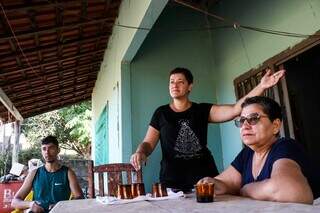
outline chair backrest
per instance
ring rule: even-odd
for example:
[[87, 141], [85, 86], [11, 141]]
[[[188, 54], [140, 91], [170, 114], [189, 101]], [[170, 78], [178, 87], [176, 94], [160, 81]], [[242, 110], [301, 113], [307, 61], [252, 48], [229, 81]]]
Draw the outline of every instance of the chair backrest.
[[89, 187], [88, 192], [90, 198], [94, 198], [95, 196], [94, 183], [94, 173], [98, 173], [99, 189], [99, 196], [105, 196], [104, 183], [104, 174], [107, 174], [108, 188], [108, 196], [116, 196], [117, 185], [120, 184], [124, 183], [123, 180], [122, 175], [125, 174], [126, 179], [125, 183], [131, 184], [133, 181], [133, 177], [137, 177], [134, 181], [138, 183], [142, 183], [143, 182], [142, 175], [142, 170], [136, 171], [134, 168], [131, 164], [127, 163], [122, 163], [106, 164], [97, 166], [93, 166], [93, 162], [91, 162], [91, 167], [89, 164], [88, 167], [88, 183]]

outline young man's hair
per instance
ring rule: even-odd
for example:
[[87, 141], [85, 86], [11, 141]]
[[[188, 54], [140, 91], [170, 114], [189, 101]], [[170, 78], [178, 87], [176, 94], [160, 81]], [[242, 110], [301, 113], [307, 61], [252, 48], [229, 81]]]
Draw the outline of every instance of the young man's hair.
[[56, 145], [56, 146], [60, 146], [59, 145], [57, 138], [54, 136], [49, 135], [49, 136], [46, 137], [41, 140], [41, 145], [44, 145], [52, 143]]
[[246, 98], [244, 102], [241, 105], [242, 108], [253, 104], [257, 104], [261, 106], [263, 111], [268, 117], [271, 121], [274, 121], [276, 119], [280, 119], [281, 122], [282, 120], [282, 113], [280, 105], [277, 102], [270, 98], [263, 96], [256, 96], [254, 97]]
[[171, 71], [169, 76], [171, 76], [173, 74], [180, 74], [180, 73], [184, 75], [189, 84], [192, 84], [193, 82], [193, 76], [190, 70], [186, 69], [187, 68], [178, 67], [176, 68]]

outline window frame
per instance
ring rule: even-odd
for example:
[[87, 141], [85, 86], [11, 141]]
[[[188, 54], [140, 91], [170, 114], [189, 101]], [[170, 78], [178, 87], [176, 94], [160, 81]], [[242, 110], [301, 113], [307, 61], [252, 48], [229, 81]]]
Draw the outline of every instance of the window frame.
[[[249, 70], [241, 75], [234, 79], [234, 85], [235, 93], [237, 100], [238, 100], [249, 92], [253, 87], [259, 83], [262, 76], [264, 75], [266, 68], [270, 68], [274, 72], [283, 68], [285, 62], [312, 48], [313, 47], [320, 44], [320, 31], [319, 31], [305, 39], [291, 48], [289, 48], [270, 58], [263, 62], [258, 68]], [[283, 119], [283, 125], [280, 132], [281, 136], [295, 138], [293, 126], [293, 122], [290, 103], [288, 93], [287, 85], [285, 76], [277, 85], [272, 88], [267, 90], [263, 95], [272, 98], [278, 102], [281, 106], [284, 114]]]

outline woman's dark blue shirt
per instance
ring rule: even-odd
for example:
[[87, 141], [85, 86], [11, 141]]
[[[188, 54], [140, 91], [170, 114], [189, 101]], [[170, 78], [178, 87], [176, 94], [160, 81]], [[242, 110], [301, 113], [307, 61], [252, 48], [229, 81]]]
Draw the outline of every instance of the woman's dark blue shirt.
[[231, 164], [242, 176], [242, 186], [257, 181], [262, 181], [271, 177], [272, 168], [274, 163], [278, 160], [284, 158], [290, 159], [294, 161], [299, 165], [301, 170], [303, 174], [307, 179], [312, 189], [315, 199], [318, 195], [318, 192], [316, 192], [313, 186], [316, 180], [314, 180], [309, 162], [306, 154], [302, 146], [293, 139], [283, 138], [279, 138], [272, 146], [264, 165], [262, 169], [255, 180], [252, 173], [252, 162], [254, 151], [246, 146], [242, 150], [237, 156]]

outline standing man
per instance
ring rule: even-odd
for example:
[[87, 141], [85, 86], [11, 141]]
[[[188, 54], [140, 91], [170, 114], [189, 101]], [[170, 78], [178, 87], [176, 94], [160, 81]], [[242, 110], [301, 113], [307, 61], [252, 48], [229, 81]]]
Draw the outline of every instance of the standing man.
[[[45, 165], [31, 171], [26, 178], [22, 186], [15, 195], [11, 205], [15, 208], [28, 210], [34, 213], [48, 213], [56, 203], [63, 200], [68, 200], [72, 194], [72, 199], [82, 199], [83, 195], [75, 174], [72, 169], [59, 164], [57, 156], [60, 150], [56, 137], [52, 136], [46, 136], [41, 142], [41, 148], [42, 156], [45, 162]], [[25, 197], [33, 190], [33, 201], [24, 201]]]
[[273, 74], [268, 70], [259, 83], [251, 92], [234, 104], [230, 105], [219, 105], [207, 103], [197, 103], [193, 102], [188, 98], [193, 86], [193, 76], [190, 70], [183, 68], [176, 68], [170, 72], [169, 79], [169, 92], [173, 102], [159, 107], [154, 113], [145, 137], [143, 141], [138, 147], [136, 151], [131, 157], [131, 163], [137, 170], [141, 169], [142, 164], [153, 151], [160, 139], [162, 151], [162, 155], [160, 175], [160, 182], [171, 188], [175, 191], [181, 190], [187, 192], [191, 190], [198, 180], [206, 176], [215, 177], [218, 173], [213, 157], [207, 146], [207, 135], [208, 123], [216, 123], [228, 121], [233, 119], [241, 113], [241, 105], [245, 98], [260, 95], [267, 89], [275, 85], [284, 74], [284, 69]]

